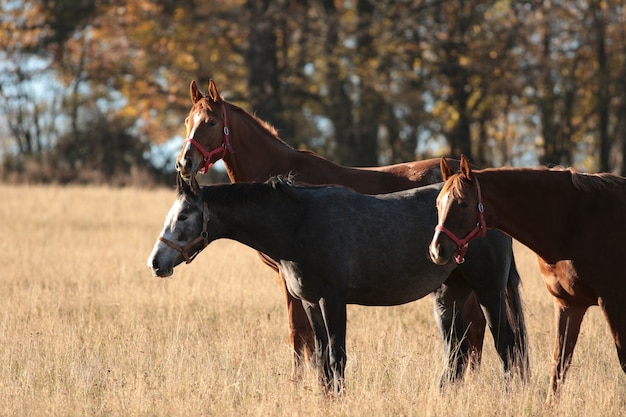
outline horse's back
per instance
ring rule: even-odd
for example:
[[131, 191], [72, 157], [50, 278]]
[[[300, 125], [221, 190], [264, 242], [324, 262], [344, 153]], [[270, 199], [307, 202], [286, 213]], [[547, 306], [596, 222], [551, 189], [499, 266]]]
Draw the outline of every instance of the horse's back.
[[307, 217], [303, 219], [302, 230], [315, 230], [317, 239], [309, 238], [307, 249], [311, 255], [303, 267], [315, 271], [316, 275], [336, 275], [336, 285], [345, 287], [349, 303], [372, 305], [396, 305], [419, 299], [436, 289], [447, 277], [453, 266], [443, 268], [434, 264], [428, 259], [428, 244], [437, 219], [435, 203], [441, 184], [376, 196], [360, 194], [340, 187], [329, 187], [320, 192], [308, 191], [307, 206]]
[[[339, 165], [327, 160], [316, 154], [309, 152], [298, 151], [291, 154], [288, 166], [298, 182], [310, 184], [333, 184], [347, 187], [357, 192], [372, 195], [395, 192], [440, 182], [442, 181], [438, 158], [401, 163], [385, 166], [356, 168]], [[450, 160], [451, 166], [458, 166], [458, 161]]]
[[[396, 178], [399, 184], [403, 183], [409, 185], [407, 188], [417, 187], [437, 183], [443, 181], [440, 169], [440, 158], [432, 158], [430, 159], [399, 163], [391, 165], [374, 167], [362, 168], [362, 170], [372, 171], [390, 175]], [[451, 159], [447, 161], [453, 169], [458, 169], [459, 165], [459, 161]], [[410, 180], [410, 184], [405, 182]]]

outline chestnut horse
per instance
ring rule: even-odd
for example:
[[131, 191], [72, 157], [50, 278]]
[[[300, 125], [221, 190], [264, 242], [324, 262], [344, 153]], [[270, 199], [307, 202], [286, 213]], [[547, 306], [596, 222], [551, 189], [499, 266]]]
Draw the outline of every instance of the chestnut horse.
[[[222, 159], [231, 182], [262, 182], [275, 175], [291, 175], [299, 182], [310, 184], [333, 184], [342, 185], [365, 194], [378, 194], [398, 191], [442, 181], [438, 159], [412, 162], [388, 166], [360, 169], [344, 167], [333, 163], [311, 152], [295, 150], [280, 139], [272, 127], [221, 97], [213, 81], [209, 82], [208, 92], [204, 96], [199, 90], [194, 80], [190, 86], [190, 94], [193, 105], [185, 122], [187, 138], [175, 164], [182, 178], [189, 180], [198, 172], [206, 172], [216, 160]], [[465, 303], [462, 316], [456, 314], [454, 322], [438, 323], [444, 340], [449, 341], [452, 326], [464, 329], [460, 333], [466, 336], [461, 346], [446, 346], [446, 352], [457, 352], [458, 367], [450, 364], [458, 370], [451, 379], [459, 377], [467, 362], [474, 366], [480, 362], [486, 322], [474, 294], [467, 289], [466, 280], [456, 269], [451, 278], [433, 293], [435, 304], [439, 308], [459, 311], [451, 305]], [[281, 284], [286, 295], [289, 321], [290, 341], [294, 349], [294, 375], [304, 357], [309, 357], [314, 350], [313, 333], [300, 301], [293, 299], [281, 278]], [[523, 317], [521, 307], [515, 306], [515, 296], [518, 292], [519, 278], [513, 257], [510, 264], [502, 271], [481, 271], [485, 273], [501, 273], [508, 277], [510, 289], [506, 302]], [[261, 254], [265, 262], [278, 271], [276, 265]], [[451, 165], [458, 166], [458, 161], [450, 160]], [[519, 359], [516, 363], [528, 363]]]
[[[328, 393], [337, 394], [343, 390], [346, 360], [346, 303], [370, 306], [389, 306], [402, 304], [422, 298], [437, 289], [458, 265], [437, 266], [427, 256], [432, 231], [437, 222], [436, 199], [443, 183], [375, 196], [360, 194], [341, 186], [300, 186], [283, 178], [273, 178], [266, 183], [240, 183], [198, 187], [194, 180], [190, 186], [178, 177], [179, 193], [167, 216], [161, 233], [148, 260], [148, 266], [155, 276], [166, 277], [173, 274], [174, 267], [184, 261], [191, 262], [197, 254], [213, 241], [222, 238], [233, 239], [265, 254], [274, 262], [285, 281], [290, 294], [302, 303], [314, 330], [317, 361], [323, 386]], [[485, 306], [485, 310], [507, 382], [511, 375], [520, 345], [515, 341], [525, 337], [523, 328], [514, 328], [519, 324], [503, 304], [508, 278], [499, 274], [477, 275], [467, 274], [468, 283]], [[459, 267], [474, 271], [480, 264], [485, 271], [497, 264], [511, 264], [502, 249], [511, 244], [511, 238], [502, 233], [492, 230], [485, 238], [474, 243], [468, 252], [468, 261]], [[376, 323], [370, 323], [367, 330], [377, 337]]]
[[626, 281], [621, 260], [626, 259], [626, 247], [618, 240], [626, 234], [626, 179], [609, 174], [581, 174], [568, 169], [513, 169], [509, 168], [473, 170], [463, 156], [459, 173], [455, 174], [445, 159], [441, 159], [441, 170], [446, 182], [437, 200], [439, 222], [430, 245], [431, 259], [439, 265], [447, 265], [458, 249], [458, 243], [479, 228], [495, 228], [507, 233], [535, 252], [548, 290], [554, 297], [557, 333], [547, 402], [551, 401], [564, 379], [570, 365], [583, 318], [589, 306], [600, 305], [614, 338], [621, 367], [626, 373]]

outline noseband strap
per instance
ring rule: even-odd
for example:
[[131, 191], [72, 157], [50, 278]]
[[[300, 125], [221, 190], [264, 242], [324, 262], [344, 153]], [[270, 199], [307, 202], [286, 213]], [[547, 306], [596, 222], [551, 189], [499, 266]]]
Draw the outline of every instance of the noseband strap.
[[475, 181], [477, 190], [477, 196], [478, 202], [477, 207], [479, 215], [479, 219], [477, 225], [462, 239], [458, 237], [441, 223], [440, 223], [435, 227], [435, 231], [442, 232], [455, 242], [458, 250], [455, 256], [455, 261], [458, 265], [465, 261], [465, 257], [470, 241], [478, 237], [485, 237], [487, 230], [484, 215], [484, 207], [482, 200], [480, 185], [476, 177], [472, 180]]
[[[179, 252], [185, 260], [186, 264], [191, 263], [195, 258], [209, 243], [207, 230], [209, 218], [208, 204], [205, 202], [203, 205], [203, 226], [200, 235], [195, 239], [183, 246], [177, 244], [161, 236], [158, 239], [171, 248]], [[190, 255], [189, 256], [188, 251], [198, 245], [202, 241], [202, 245], [200, 248]]]
[[[223, 129], [224, 139], [221, 145], [211, 151], [206, 151], [202, 145], [193, 138], [188, 138], [183, 142], [188, 143], [194, 146], [200, 151], [204, 158], [204, 165], [197, 171], [202, 174], [207, 173], [212, 166], [219, 160], [224, 158], [227, 150], [232, 153], [235, 153], [230, 142], [230, 134], [227, 117], [226, 105], [223, 101], [222, 105], [223, 109], [222, 113], [223, 115], [223, 122], [224, 126]], [[215, 155], [221, 153], [221, 155], [213, 161], [210, 159]]]

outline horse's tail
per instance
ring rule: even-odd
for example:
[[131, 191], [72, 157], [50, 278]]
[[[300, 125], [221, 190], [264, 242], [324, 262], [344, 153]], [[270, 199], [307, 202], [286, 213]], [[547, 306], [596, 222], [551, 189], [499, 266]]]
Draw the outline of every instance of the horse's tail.
[[511, 253], [511, 263], [509, 273], [509, 277], [505, 291], [506, 305], [506, 309], [508, 318], [514, 333], [515, 339], [513, 357], [515, 365], [519, 370], [522, 381], [527, 382], [530, 377], [530, 371], [527, 333], [520, 291], [521, 280], [516, 265], [514, 255]]

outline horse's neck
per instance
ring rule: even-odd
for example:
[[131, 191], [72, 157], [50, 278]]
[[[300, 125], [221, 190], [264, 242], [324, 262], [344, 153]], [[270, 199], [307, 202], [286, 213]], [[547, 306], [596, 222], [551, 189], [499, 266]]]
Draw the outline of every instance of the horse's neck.
[[520, 242], [549, 262], [567, 258], [567, 235], [568, 195], [572, 190], [572, 186], [561, 180], [564, 176], [545, 171], [523, 170], [486, 170], [474, 173], [481, 186], [487, 226], [501, 230]]
[[289, 173], [287, 168], [289, 154], [298, 152], [279, 139], [274, 133], [256, 121], [251, 116], [239, 111], [233, 113], [230, 129], [230, 136], [233, 152], [227, 151], [224, 161], [227, 172], [232, 182], [242, 182], [265, 181], [272, 176]]
[[276, 259], [284, 255], [290, 246], [289, 238], [291, 234], [292, 220], [295, 210], [290, 199], [285, 196], [269, 199], [261, 197], [257, 199], [253, 198], [245, 201], [212, 203], [208, 209], [226, 225], [224, 235], [219, 237], [235, 240], [256, 250], [264, 253]]
[[277, 137], [273, 131], [242, 110], [232, 111], [230, 127], [233, 152], [227, 151], [224, 160], [227, 172], [232, 182], [266, 181], [270, 177], [278, 175], [292, 175], [300, 182], [312, 184], [336, 184], [345, 186], [366, 194], [378, 194], [391, 192], [440, 181], [439, 159], [424, 163], [399, 164], [395, 166], [360, 169], [341, 166], [311, 152], [299, 151], [291, 147]]
[[367, 172], [341, 166], [325, 159], [311, 152], [299, 151], [291, 147], [281, 140], [276, 134], [242, 111], [234, 112], [233, 117], [237, 118], [236, 123], [231, 122], [231, 141], [234, 152], [227, 152], [224, 159], [227, 172], [232, 182], [266, 181], [270, 177], [280, 175], [295, 175], [299, 181], [312, 184], [343, 184], [352, 187], [356, 175], [362, 178], [365, 174], [373, 177], [378, 174], [373, 171]]

